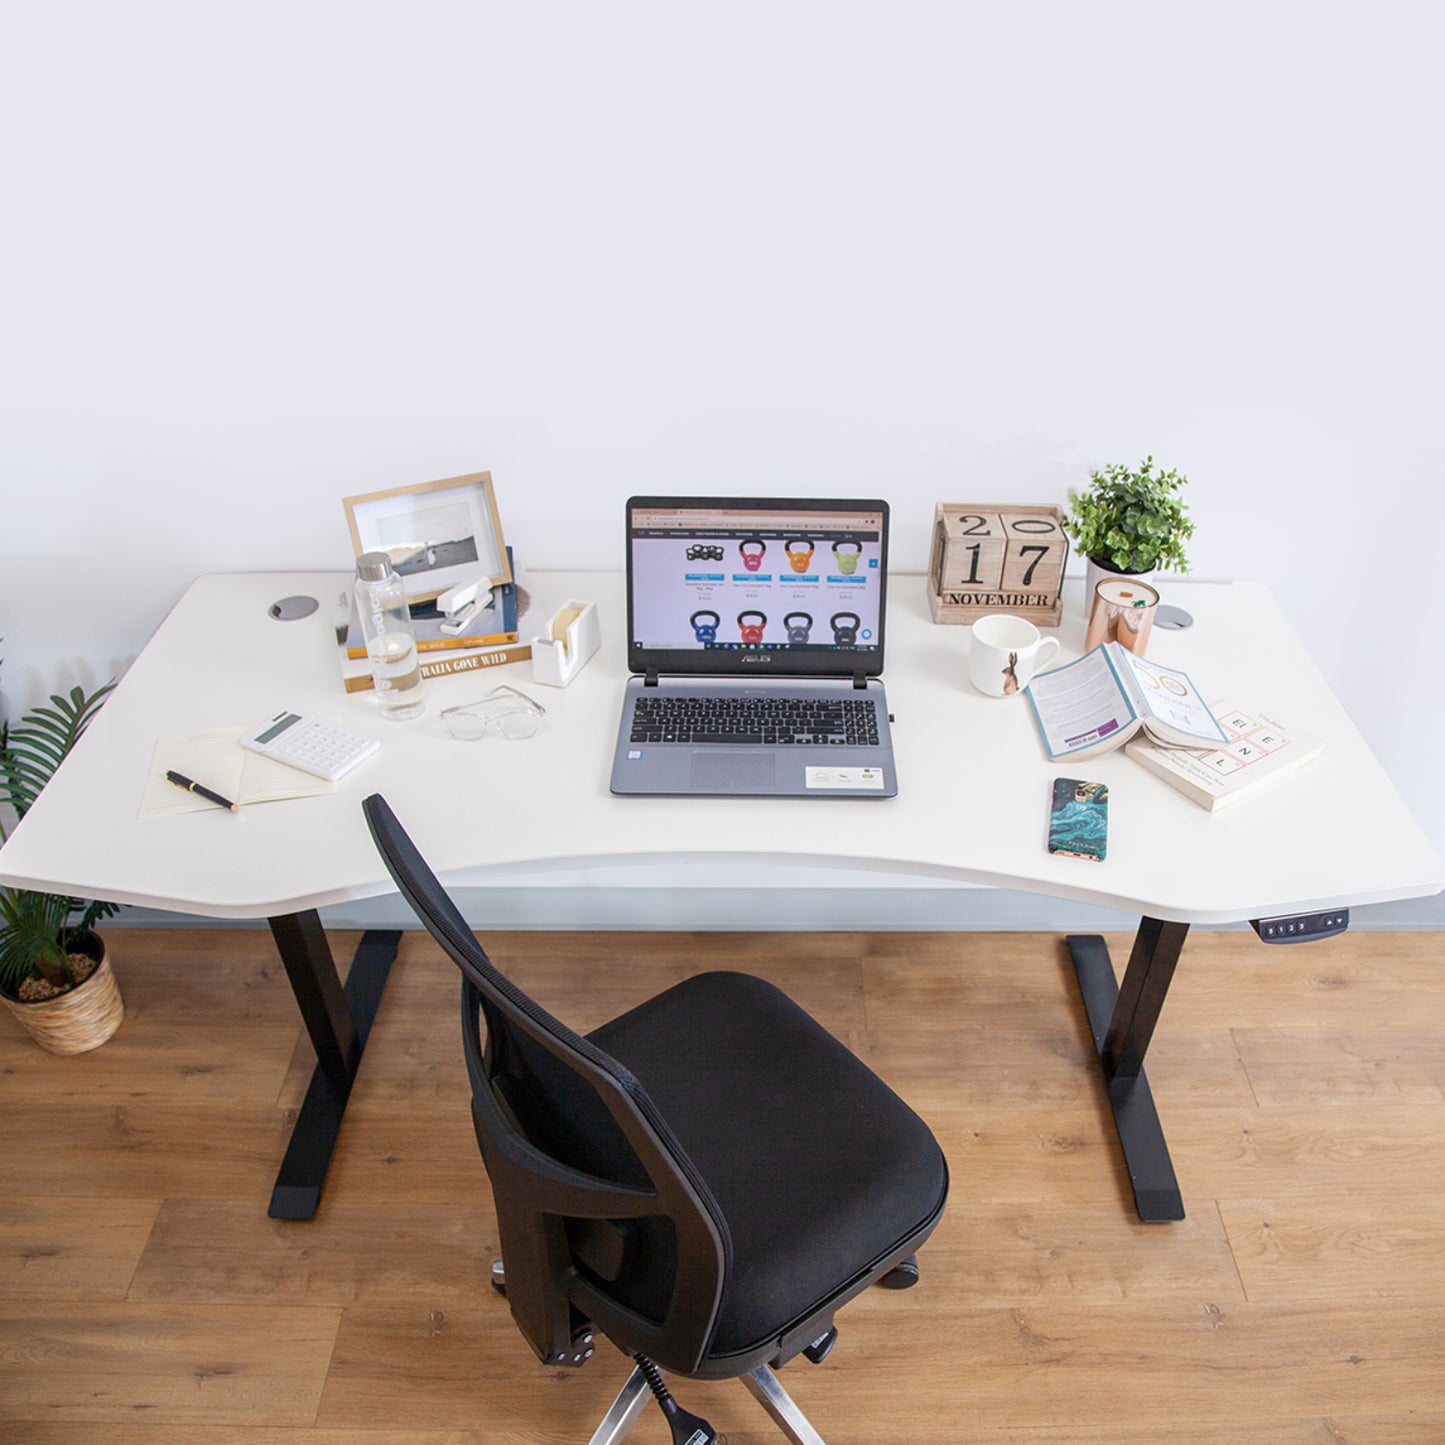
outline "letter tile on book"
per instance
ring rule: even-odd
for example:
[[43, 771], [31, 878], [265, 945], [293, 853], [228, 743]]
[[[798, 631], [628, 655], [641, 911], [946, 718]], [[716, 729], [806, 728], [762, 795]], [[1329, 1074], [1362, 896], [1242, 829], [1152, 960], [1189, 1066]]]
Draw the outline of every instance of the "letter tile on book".
[[1206, 750], [1161, 748], [1139, 735], [1125, 745], [1125, 754], [1209, 811], [1217, 810], [1273, 780], [1282, 778], [1321, 755], [1323, 742], [1290, 727], [1255, 708], [1226, 704], [1213, 710], [1228, 740], [1222, 747]]

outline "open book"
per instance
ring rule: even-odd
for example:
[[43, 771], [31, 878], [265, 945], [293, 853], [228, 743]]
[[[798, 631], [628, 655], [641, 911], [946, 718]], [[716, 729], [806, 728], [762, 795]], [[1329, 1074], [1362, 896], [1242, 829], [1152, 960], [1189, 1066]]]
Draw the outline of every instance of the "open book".
[[1025, 690], [1049, 758], [1087, 758], [1116, 748], [1141, 731], [1160, 746], [1198, 748], [1226, 745], [1228, 738], [1186, 674], [1152, 663], [1113, 642], [1104, 642], [1076, 661], [1037, 675]]

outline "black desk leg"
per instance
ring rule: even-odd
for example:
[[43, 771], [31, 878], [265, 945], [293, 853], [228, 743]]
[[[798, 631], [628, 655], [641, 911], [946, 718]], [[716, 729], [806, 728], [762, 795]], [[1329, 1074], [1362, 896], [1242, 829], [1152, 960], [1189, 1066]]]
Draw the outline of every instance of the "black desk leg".
[[318, 1060], [275, 1184], [268, 1212], [272, 1218], [308, 1219], [314, 1216], [345, 1108], [401, 935], [399, 931], [365, 931], [343, 987], [318, 913], [310, 910], [268, 920]]
[[1176, 1221], [1185, 1217], [1180, 1190], [1142, 1063], [1189, 929], [1187, 924], [1168, 923], [1146, 917], [1142, 919], [1121, 986], [1116, 983], [1105, 940], [1098, 936], [1069, 936], [1068, 941], [1107, 1087], [1109, 1101], [1134, 1190], [1139, 1217], [1146, 1222]]

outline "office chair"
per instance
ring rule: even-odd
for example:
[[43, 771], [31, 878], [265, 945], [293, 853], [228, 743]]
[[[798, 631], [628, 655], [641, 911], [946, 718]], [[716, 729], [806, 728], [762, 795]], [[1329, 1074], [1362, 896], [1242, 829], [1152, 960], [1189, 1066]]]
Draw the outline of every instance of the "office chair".
[[592, 1445], [616, 1445], [653, 1394], [669, 1420], [675, 1445], [712, 1445], [716, 1433], [674, 1401], [660, 1373], [708, 1379], [740, 1378], [795, 1445], [823, 1445], [772, 1371], [799, 1353], [818, 1363], [835, 1341], [834, 1312], [871, 1284], [904, 1287], [918, 1277], [914, 1255], [939, 1220], [948, 1190], [945, 1160], [927, 1125], [857, 1058], [770, 983], [721, 970], [690, 977], [583, 1037], [555, 1019], [496, 969], [381, 795], [363, 802], [371, 834], [398, 888], [463, 974], [461, 1020], [476, 1136], [493, 1189], [503, 1258], [492, 1270], [519, 1329], [544, 1365], [579, 1365], [592, 1355], [594, 1330], [634, 1359], [635, 1368], [592, 1438]]

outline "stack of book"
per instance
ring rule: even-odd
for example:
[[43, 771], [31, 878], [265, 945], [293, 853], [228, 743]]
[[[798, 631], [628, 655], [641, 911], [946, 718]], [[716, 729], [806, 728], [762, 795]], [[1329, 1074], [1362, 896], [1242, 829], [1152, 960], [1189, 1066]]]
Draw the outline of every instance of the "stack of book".
[[1125, 754], [1210, 812], [1226, 806], [1264, 783], [1280, 779], [1319, 756], [1324, 748], [1322, 741], [1299, 731], [1252, 706], [1241, 707], [1231, 703], [1215, 708], [1215, 715], [1228, 741], [1218, 748], [1201, 750], [1163, 748], [1140, 736], [1133, 739], [1125, 746]]
[[[434, 602], [418, 603], [412, 606], [412, 620], [423, 678], [451, 675], [531, 659], [531, 643], [519, 641], [523, 635], [531, 636], [531, 625], [536, 620], [529, 588], [513, 562], [513, 582], [492, 589], [490, 602], [469, 617], [461, 631], [442, 630], [447, 618], [437, 610]], [[337, 637], [343, 686], [348, 693], [371, 689], [374, 685], [354, 600], [347, 600], [347, 608], [338, 607]]]

